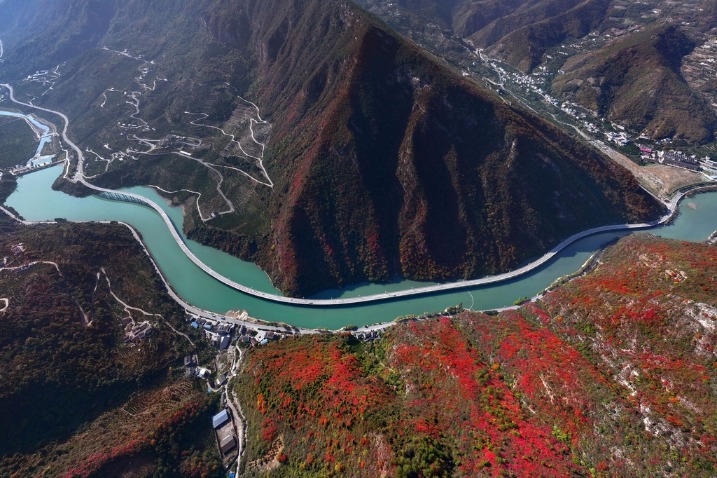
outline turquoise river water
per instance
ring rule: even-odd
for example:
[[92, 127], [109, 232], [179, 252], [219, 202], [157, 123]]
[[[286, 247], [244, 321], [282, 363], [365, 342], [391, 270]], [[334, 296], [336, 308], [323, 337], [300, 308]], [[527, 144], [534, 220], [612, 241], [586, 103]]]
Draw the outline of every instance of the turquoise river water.
[[[348, 324], [361, 325], [393, 320], [397, 316], [435, 311], [461, 303], [467, 308], [490, 309], [510, 306], [517, 298], [533, 296], [548, 286], [557, 278], [576, 271], [602, 245], [615, 238], [624, 236], [628, 232], [599, 234], [580, 240], [558, 254], [556, 258], [543, 267], [514, 280], [495, 285], [370, 304], [322, 308], [286, 305], [267, 301], [241, 293], [217, 281], [195, 266], [181, 251], [157, 213], [146, 206], [102, 199], [97, 197], [77, 198], [51, 189], [52, 182], [63, 172], [60, 165], [19, 177], [17, 189], [5, 203], [15, 209], [27, 220], [37, 221], [65, 218], [71, 221], [89, 221], [112, 220], [127, 222], [137, 229], [161, 270], [176, 292], [188, 302], [198, 307], [219, 313], [244, 309], [253, 317], [268, 321], [280, 321], [303, 327], [337, 329]], [[649, 232], [663, 237], [693, 241], [704, 241], [717, 227], [717, 192], [708, 192], [682, 200], [679, 217], [670, 225], [656, 228]], [[187, 241], [189, 248], [205, 263], [227, 277], [258, 290], [280, 294], [272, 285], [267, 275], [255, 265], [192, 241]], [[364, 284], [340, 290], [326, 291], [317, 296], [321, 298], [349, 297], [405, 289], [428, 284], [401, 280], [390, 284]], [[161, 205], [181, 231], [182, 209], [170, 206], [152, 188], [134, 187], [125, 190], [142, 195]]]

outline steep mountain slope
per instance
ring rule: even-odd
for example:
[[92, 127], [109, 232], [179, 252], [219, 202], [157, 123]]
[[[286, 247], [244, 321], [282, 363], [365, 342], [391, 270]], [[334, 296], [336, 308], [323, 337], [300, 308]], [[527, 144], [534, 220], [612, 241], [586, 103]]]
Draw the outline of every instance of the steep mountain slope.
[[[167, 476], [187, 476], [215, 476], [220, 460], [206, 425], [216, 404], [203, 387], [184, 378], [180, 359], [196, 348], [171, 328], [183, 328], [184, 311], [169, 297], [140, 244], [126, 227], [120, 225], [64, 224], [27, 227], [13, 223], [3, 214], [0, 218], [0, 250], [7, 259], [0, 277], [0, 354], [5, 365], [0, 372], [0, 476], [36, 476], [59, 477], [119, 476], [124, 472], [144, 476], [163, 469]], [[144, 321], [152, 327], [142, 340], [126, 340], [129, 329]], [[207, 347], [193, 334], [201, 352]], [[12, 247], [22, 243], [24, 251]]]
[[[117, 6], [99, 46], [143, 52], [139, 60], [116, 54], [108, 63], [108, 52], [95, 47], [68, 61], [63, 75], [41, 101], [67, 111], [73, 119], [73, 135], [97, 152], [110, 142], [113, 148], [136, 147], [138, 133], [146, 138], [183, 129], [188, 135], [201, 137], [204, 142], [191, 159], [157, 153], [135, 156], [143, 160], [101, 163], [93, 181], [108, 186], [151, 183], [172, 191], [184, 188], [202, 193], [201, 202], [222, 205], [211, 183], [216, 174], [203, 168], [212, 163], [224, 174], [220, 184], [238, 211], [205, 220], [193, 212], [186, 227], [192, 237], [259, 262], [285, 292], [302, 295], [333, 286], [365, 280], [386, 280], [398, 274], [413, 278], [437, 280], [476, 276], [506, 269], [544, 251], [572, 232], [602, 224], [655, 218], [661, 207], [638, 187], [631, 174], [532, 115], [504, 104], [502, 100], [461, 78], [349, 2], [225, 0], [183, 3], [172, 10], [173, 0], [158, 5], [134, 2]], [[206, 114], [205, 124], [232, 132], [238, 116], [246, 115], [247, 105], [234, 94], [248, 92], [272, 124], [267, 147], [260, 150], [264, 163], [230, 150], [231, 142], [196, 121]], [[118, 89], [111, 81], [126, 77], [130, 83], [137, 73], [123, 64], [152, 60], [141, 68], [157, 70], [158, 83], [141, 83], [125, 103], [111, 99]], [[126, 111], [135, 102], [142, 105], [123, 127], [139, 128], [140, 133], [118, 131], [115, 111]], [[265, 120], [252, 117], [250, 129]]]
[[[627, 2], [623, 0], [527, 0], [511, 2], [456, 0], [452, 2], [420, 1], [389, 2], [382, 0], [359, 0], [366, 6], [418, 41], [477, 76], [497, 74], [497, 82], [504, 83], [496, 61], [506, 63], [526, 74], [514, 74], [517, 84], [508, 84], [509, 89], [535, 108], [535, 97], [521, 92], [521, 85], [529, 85], [543, 92], [553, 91], [561, 102], [576, 102], [589, 108], [605, 120], [618, 122], [637, 137], [648, 124], [647, 134], [656, 141], [668, 137], [694, 144], [713, 141], [715, 127], [714, 72], [712, 64], [704, 60], [712, 57], [711, 44], [715, 37], [715, 2], [703, 0], [684, 2], [653, 0], [646, 2]], [[595, 82], [607, 81], [604, 92]], [[575, 97], [571, 93], [582, 85], [581, 93]], [[702, 50], [690, 55], [695, 46]], [[680, 29], [669, 31], [669, 24]], [[662, 40], [649, 39], [658, 35]], [[544, 111], [539, 102], [537, 110]]]
[[[268, 151], [269, 173], [277, 178], [275, 190], [287, 193], [272, 203], [273, 231], [271, 257], [260, 251], [261, 262], [287, 291], [295, 292], [313, 291], [344, 281], [387, 279], [396, 272], [414, 278], [437, 279], [474, 276], [508, 267], [546, 248], [578, 223], [589, 224], [585, 204], [604, 221], [619, 220], [611, 211], [621, 202], [631, 204], [637, 214], [649, 214], [650, 204], [638, 196], [623, 196], [631, 187], [631, 178], [596, 155], [544, 124], [502, 105], [501, 101], [451, 74], [423, 54], [350, 6], [337, 4], [331, 9], [321, 8], [321, 14], [309, 5], [282, 18], [278, 6], [270, 9], [274, 25], [298, 25], [285, 33], [281, 26], [267, 34], [246, 35], [249, 43], [268, 38], [260, 67], [260, 103], [268, 105], [276, 118], [272, 139], [281, 145]], [[292, 72], [296, 64], [313, 73], [300, 86]], [[263, 8], [246, 15], [261, 25], [269, 23]], [[308, 35], [316, 24], [326, 26], [320, 35]], [[546, 199], [545, 191], [560, 191], [555, 195]], [[579, 209], [568, 205], [586, 201]], [[297, 54], [296, 45], [307, 46]]]
[[706, 100], [692, 91], [680, 73], [682, 58], [693, 50], [695, 43], [676, 26], [666, 25], [644, 31], [593, 52], [573, 57], [563, 65], [564, 75], [559, 76], [554, 83], [554, 88], [559, 94], [574, 93], [577, 102], [600, 114], [656, 139], [669, 138], [683, 139], [692, 142], [702, 142], [712, 140], [717, 124], [717, 116]]
[[[515, 476], [519, 477], [616, 476], [624, 477], [665, 476], [711, 477], [716, 471], [715, 401], [717, 326], [716, 247], [662, 240], [644, 234], [624, 239], [602, 257], [596, 270], [557, 289], [538, 302], [517, 310], [491, 315], [467, 312], [457, 316], [395, 325], [379, 341], [361, 343], [352, 337], [316, 337], [284, 341], [248, 353], [245, 372], [235, 388], [246, 406], [249, 429], [246, 476], [264, 476], [262, 464], [276, 458], [270, 477], [334, 472], [343, 476]], [[269, 450], [277, 442], [283, 446], [279, 455]]]
[[[489, 54], [499, 56], [524, 71], [530, 71], [541, 62], [544, 52], [568, 39], [580, 38], [601, 24], [608, 13], [612, 0], [513, 0], [507, 1], [485, 0], [457, 0], [447, 1], [425, 0], [403, 0], [396, 3], [409, 18], [413, 27], [418, 29], [427, 22], [438, 22], [447, 29], [463, 38], [468, 38], [478, 47], [485, 48]], [[358, 0], [362, 4], [372, 8], [387, 3], [382, 0]]]

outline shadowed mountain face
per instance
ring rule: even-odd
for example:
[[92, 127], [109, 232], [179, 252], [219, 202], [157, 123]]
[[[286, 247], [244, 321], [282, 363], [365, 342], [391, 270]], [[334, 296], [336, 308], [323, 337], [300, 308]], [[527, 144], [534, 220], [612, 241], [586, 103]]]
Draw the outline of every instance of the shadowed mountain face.
[[[457, 75], [351, 3], [343, 1], [235, 0], [184, 2], [169, 0], [162, 2], [102, 3], [102, 22], [76, 20], [53, 49], [38, 51], [35, 67], [63, 62], [74, 72], [60, 79], [43, 101], [72, 114], [72, 135], [91, 146], [95, 136], [105, 138], [117, 119], [97, 114], [102, 92], [111, 70], [100, 60], [101, 46], [138, 51], [155, 62], [170, 81], [142, 96], [142, 118], [158, 131], [184, 128], [188, 120], [182, 111], [196, 111], [199, 103], [213, 124], [226, 126], [238, 109], [234, 94], [224, 94], [227, 84], [256, 103], [273, 125], [262, 160], [273, 189], [228, 171], [222, 184], [238, 212], [204, 222], [191, 213], [186, 226], [191, 237], [259, 262], [279, 287], [291, 294], [307, 294], [329, 287], [365, 280], [386, 280], [397, 274], [412, 278], [440, 280], [473, 277], [504, 270], [541, 253], [575, 231], [607, 223], [632, 222], [657, 217], [661, 207], [640, 188], [628, 172], [534, 116], [505, 104], [501, 99]], [[100, 172], [93, 181], [108, 186], [153, 182], [170, 190], [206, 188], [207, 177], [190, 172], [203, 166], [195, 160], [148, 160], [118, 163]], [[39, 41], [13, 32], [5, 25], [15, 52], [29, 51]], [[197, 160], [230, 165], [226, 148], [196, 153]], [[28, 74], [16, 65], [20, 56], [9, 51], [6, 66], [18, 76]], [[68, 3], [67, 7], [89, 12], [92, 1]], [[38, 30], [62, 20], [53, 20], [37, 16]], [[178, 167], [189, 171], [178, 179], [171, 176]], [[200, 130], [208, 142], [214, 130]], [[212, 200], [209, 190], [201, 201]]]

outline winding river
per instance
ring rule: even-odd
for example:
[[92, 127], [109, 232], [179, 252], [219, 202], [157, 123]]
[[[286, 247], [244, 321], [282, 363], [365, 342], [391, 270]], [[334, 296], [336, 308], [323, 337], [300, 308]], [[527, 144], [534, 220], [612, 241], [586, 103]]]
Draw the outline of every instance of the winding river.
[[[189, 260], [172, 238], [165, 224], [157, 213], [150, 208], [136, 204], [106, 200], [98, 197], [76, 198], [51, 189], [52, 182], [62, 173], [61, 165], [19, 177], [17, 191], [5, 202], [20, 213], [26, 220], [37, 221], [65, 218], [71, 221], [117, 220], [131, 224], [139, 231], [157, 263], [176, 292], [188, 302], [198, 307], [219, 313], [229, 310], [247, 309], [253, 317], [268, 321], [280, 321], [303, 327], [336, 329], [349, 324], [360, 325], [389, 321], [398, 316], [439, 310], [459, 303], [475, 309], [491, 309], [511, 305], [516, 298], [535, 295], [561, 276], [574, 272], [605, 242], [627, 235], [628, 231], [599, 234], [582, 239], [566, 248], [547, 264], [519, 278], [500, 284], [369, 304], [331, 307], [300, 306], [270, 302], [244, 294], [213, 279]], [[671, 225], [655, 228], [651, 232], [659, 236], [693, 241], [704, 241], [717, 227], [717, 192], [708, 192], [683, 200], [679, 216]], [[188, 240], [183, 236], [191, 251], [205, 263], [226, 277], [261, 291], [280, 295], [264, 272], [255, 265]], [[420, 287], [428, 284], [403, 280], [390, 284], [366, 284], [340, 290], [326, 291], [315, 298], [355, 297]], [[125, 190], [145, 197], [162, 206], [174, 223], [181, 226], [182, 214], [181, 208], [171, 207], [152, 188], [136, 187]]]
[[0, 116], [12, 117], [22, 119], [34, 126], [33, 130], [38, 136], [38, 146], [34, 157], [27, 160], [25, 165], [28, 167], [45, 164], [51, 162], [54, 155], [41, 156], [46, 144], [52, 142], [51, 130], [48, 126], [42, 123], [35, 118], [31, 116], [15, 112], [0, 110]]

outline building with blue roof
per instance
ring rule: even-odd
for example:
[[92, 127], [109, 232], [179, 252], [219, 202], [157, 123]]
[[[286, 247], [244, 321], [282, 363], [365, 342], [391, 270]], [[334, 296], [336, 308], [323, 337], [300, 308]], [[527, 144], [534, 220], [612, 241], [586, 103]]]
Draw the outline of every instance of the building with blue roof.
[[230, 420], [230, 418], [227, 410], [225, 408], [224, 410], [217, 414], [212, 418], [213, 426], [214, 430], [220, 428]]

